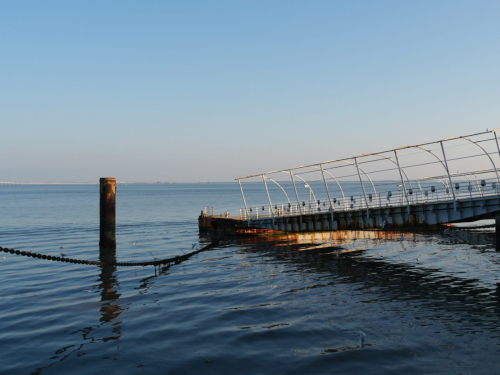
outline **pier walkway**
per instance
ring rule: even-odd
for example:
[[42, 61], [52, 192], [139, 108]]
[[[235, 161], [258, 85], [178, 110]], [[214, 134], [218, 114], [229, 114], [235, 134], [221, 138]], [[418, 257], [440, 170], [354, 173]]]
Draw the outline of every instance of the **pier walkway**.
[[256, 231], [277, 231], [294, 232], [327, 231], [354, 229], [424, 228], [445, 224], [496, 218], [500, 215], [500, 180], [497, 165], [500, 165], [500, 146], [496, 129], [464, 136], [449, 138], [427, 143], [402, 147], [380, 152], [366, 154], [236, 178], [241, 190], [243, 205], [237, 216], [222, 215], [218, 217], [204, 212], [200, 217], [200, 229], [221, 229], [247, 232]]

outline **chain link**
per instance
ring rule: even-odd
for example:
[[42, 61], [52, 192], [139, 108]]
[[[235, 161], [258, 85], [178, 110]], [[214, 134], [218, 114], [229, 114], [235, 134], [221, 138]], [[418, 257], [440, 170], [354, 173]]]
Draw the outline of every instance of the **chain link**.
[[155, 266], [177, 264], [188, 259], [192, 256], [201, 252], [206, 251], [215, 247], [220, 243], [221, 239], [217, 239], [208, 245], [198, 250], [178, 256], [153, 261], [141, 262], [109, 262], [93, 261], [77, 259], [47, 255], [43, 254], [0, 247], [0, 252], [11, 253], [9, 254], [24, 256], [46, 260], [69, 263], [86, 265], [107, 266], [125, 267], [142, 266]]

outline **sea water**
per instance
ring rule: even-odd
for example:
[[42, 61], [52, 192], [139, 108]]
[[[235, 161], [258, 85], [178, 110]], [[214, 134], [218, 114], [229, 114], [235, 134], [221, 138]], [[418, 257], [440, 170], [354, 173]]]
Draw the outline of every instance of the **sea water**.
[[[356, 232], [287, 235], [264, 238], [225, 237], [219, 246], [172, 267], [102, 267], [62, 263], [0, 253], [0, 374], [88, 374], [92, 373], [171, 374], [417, 374], [425, 373], [500, 374], [500, 254], [495, 251], [492, 232], [449, 231], [442, 233]], [[197, 218], [202, 210], [238, 215], [243, 204], [237, 183], [201, 184], [119, 184], [117, 188], [116, 261], [149, 261], [182, 254], [211, 242], [211, 237], [198, 231]], [[99, 185], [0, 185], [0, 246], [51, 255], [99, 261]], [[247, 200], [260, 204], [266, 203], [251, 185], [246, 187]], [[359, 330], [366, 336], [362, 346]]]

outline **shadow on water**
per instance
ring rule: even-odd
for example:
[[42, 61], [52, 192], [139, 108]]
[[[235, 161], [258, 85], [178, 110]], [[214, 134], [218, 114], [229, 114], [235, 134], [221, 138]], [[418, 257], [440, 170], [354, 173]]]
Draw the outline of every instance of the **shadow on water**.
[[[113, 340], [117, 340], [122, 337], [121, 326], [121, 322], [117, 320], [123, 311], [122, 307], [116, 303], [121, 295], [118, 291], [119, 285], [116, 275], [116, 266], [100, 266], [100, 273], [98, 278], [101, 301], [99, 312], [100, 312], [99, 324], [87, 327], [71, 332], [72, 335], [81, 334], [83, 342], [77, 345], [69, 345], [55, 351], [55, 355], [50, 358], [53, 362], [43, 367], [37, 368], [38, 369], [30, 374], [34, 375], [41, 374], [43, 370], [65, 360], [73, 354], [80, 356], [84, 355], [82, 350], [86, 343], [105, 342]], [[99, 261], [107, 263], [116, 263], [116, 249], [112, 248], [108, 249], [101, 248], [99, 254]], [[112, 335], [100, 338], [91, 335], [98, 329], [111, 324]]]
[[[400, 233], [390, 232], [385, 235], [361, 235], [358, 231], [338, 246], [329, 246], [324, 243], [314, 241], [315, 236], [303, 237], [237, 239], [238, 244], [247, 248], [247, 252], [292, 263], [305, 274], [330, 274], [332, 281], [323, 285], [346, 285], [364, 304], [392, 302], [403, 302], [411, 304], [416, 314], [432, 320], [456, 324], [447, 324], [450, 333], [455, 333], [500, 332], [500, 283], [485, 283], [480, 274], [473, 274], [478, 270], [442, 272], [441, 263], [423, 262], [414, 259], [411, 263], [401, 259], [397, 262], [380, 254], [369, 255], [367, 250], [387, 245], [394, 250], [396, 239], [401, 237]], [[454, 231], [446, 234], [434, 233], [405, 234], [405, 241], [400, 241], [403, 253], [416, 250], [415, 254], [420, 253], [422, 248], [432, 247], [438, 251], [445, 251], [463, 246], [462, 252], [475, 250], [477, 256], [486, 256], [493, 270], [498, 266], [500, 254], [495, 251], [495, 233], [487, 232]], [[360, 248], [348, 247], [360, 237], [368, 241]], [[293, 293], [299, 290], [289, 290], [283, 293]], [[404, 245], [408, 241], [411, 248]], [[303, 288], [319, 287], [316, 285]]]

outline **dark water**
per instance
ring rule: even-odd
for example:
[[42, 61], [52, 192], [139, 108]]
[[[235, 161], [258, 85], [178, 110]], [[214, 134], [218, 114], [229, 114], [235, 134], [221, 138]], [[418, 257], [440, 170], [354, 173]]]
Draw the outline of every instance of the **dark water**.
[[[197, 255], [182, 264], [156, 270], [152, 267], [106, 268], [52, 262], [0, 253], [0, 374], [87, 374], [100, 372], [162, 374], [403, 374], [439, 373], [448, 374], [500, 374], [500, 253], [494, 252], [492, 234], [452, 231], [445, 233], [415, 234], [355, 232], [312, 234], [261, 239], [226, 238], [220, 247]], [[188, 252], [194, 243], [205, 245], [211, 239], [198, 234], [197, 217], [204, 206], [215, 206], [216, 212], [237, 211], [242, 201], [236, 184], [175, 184], [169, 185], [119, 185], [117, 193], [117, 261], [150, 260]], [[0, 186], [0, 246], [91, 260], [98, 260], [98, 185], [44, 186]], [[365, 347], [360, 347], [356, 329], [366, 333]]]

